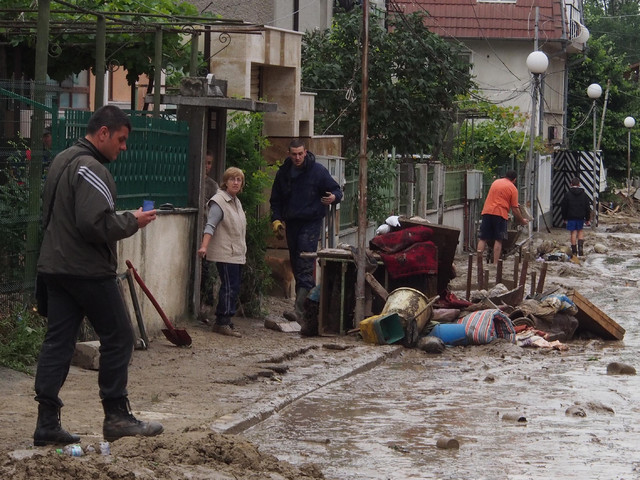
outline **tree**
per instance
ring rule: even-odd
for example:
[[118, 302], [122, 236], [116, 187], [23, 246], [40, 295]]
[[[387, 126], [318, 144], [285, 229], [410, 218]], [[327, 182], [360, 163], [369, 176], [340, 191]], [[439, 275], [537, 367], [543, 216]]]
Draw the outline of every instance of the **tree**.
[[640, 61], [640, 38], [637, 33], [640, 29], [640, 0], [585, 0], [584, 5], [585, 20], [593, 39], [605, 36], [611, 41], [617, 53], [626, 57], [629, 63], [633, 64]]
[[247, 262], [243, 269], [240, 297], [245, 315], [263, 316], [262, 300], [270, 281], [270, 271], [265, 260], [268, 236], [271, 235], [269, 215], [260, 215], [259, 209], [266, 202], [265, 193], [271, 185], [274, 167], [268, 167], [262, 153], [265, 148], [269, 146], [268, 140], [262, 135], [263, 125], [263, 114], [234, 111], [229, 116], [226, 150], [227, 165], [241, 168], [245, 175], [245, 185], [239, 196], [247, 217]]
[[[466, 93], [472, 84], [468, 66], [458, 54], [458, 49], [431, 32], [424, 26], [422, 13], [408, 16], [395, 14], [389, 17], [389, 31], [385, 31], [377, 20], [370, 23], [369, 95], [368, 114], [368, 143], [372, 152], [390, 151], [394, 147], [401, 156], [424, 152], [437, 153], [449, 125], [456, 95]], [[303, 41], [302, 64], [302, 81], [304, 90], [316, 92], [316, 122], [318, 133], [344, 135], [344, 155], [352, 159], [358, 150], [360, 135], [361, 56], [361, 9], [357, 8], [348, 13], [336, 13], [331, 29], [307, 33]]]
[[[518, 162], [525, 162], [528, 154], [528, 135], [525, 131], [528, 115], [520, 111], [518, 107], [502, 107], [479, 98], [475, 94], [460, 100], [459, 105], [459, 115], [465, 120], [460, 124], [457, 134], [454, 138], [454, 149], [452, 156], [457, 164], [471, 165], [475, 168], [479, 168], [492, 172], [499, 168], [515, 167]], [[542, 138], [536, 138], [534, 147], [536, 151], [542, 152], [544, 148]]]
[[[153, 77], [153, 62], [155, 43], [154, 26], [165, 24], [166, 31], [163, 35], [163, 69], [186, 71], [190, 58], [190, 44], [183, 42], [180, 27], [197, 22], [198, 10], [188, 2], [178, 3], [171, 0], [157, 0], [152, 3], [126, 0], [116, 0], [108, 2], [96, 2], [92, 0], [78, 0], [71, 9], [67, 3], [57, 4], [54, 0], [51, 7], [48, 71], [49, 77], [57, 81], [62, 81], [72, 75], [95, 67], [96, 33], [96, 19], [98, 14], [105, 15], [107, 24], [106, 47], [107, 64], [112, 68], [126, 68], [128, 85], [134, 85], [139, 76], [143, 74]], [[35, 30], [38, 14], [31, 0], [14, 0], [11, 9], [0, 10], [0, 77], [8, 78], [12, 74], [33, 79], [36, 41]], [[181, 25], [171, 26], [177, 16]]]
[[[640, 109], [640, 91], [637, 81], [629, 79], [630, 70], [624, 54], [619, 52], [615, 44], [605, 35], [589, 39], [587, 55], [569, 72], [568, 133], [569, 147], [573, 150], [582, 150], [591, 151], [593, 147], [593, 124], [591, 112], [592, 100], [586, 95], [587, 87], [592, 83], [599, 83], [605, 91], [608, 87], [607, 108], [600, 150], [604, 152], [604, 163], [611, 177], [621, 179], [626, 178], [627, 168], [627, 132], [623, 125], [623, 121], [626, 116], [637, 116]], [[640, 142], [636, 135], [632, 135], [632, 154], [636, 160], [632, 163], [637, 166], [638, 156], [633, 153], [640, 148]], [[604, 93], [598, 101], [597, 130], [599, 136], [602, 109], [605, 97]]]

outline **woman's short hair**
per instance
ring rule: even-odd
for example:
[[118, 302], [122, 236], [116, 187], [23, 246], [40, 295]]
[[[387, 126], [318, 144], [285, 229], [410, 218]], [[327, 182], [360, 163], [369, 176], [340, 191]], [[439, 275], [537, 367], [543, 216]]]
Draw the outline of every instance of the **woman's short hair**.
[[234, 167], [230, 167], [225, 170], [223, 175], [221, 189], [227, 191], [227, 182], [230, 178], [241, 177], [242, 179], [242, 185], [239, 192], [242, 192], [245, 182], [245, 177], [244, 173], [240, 168]]

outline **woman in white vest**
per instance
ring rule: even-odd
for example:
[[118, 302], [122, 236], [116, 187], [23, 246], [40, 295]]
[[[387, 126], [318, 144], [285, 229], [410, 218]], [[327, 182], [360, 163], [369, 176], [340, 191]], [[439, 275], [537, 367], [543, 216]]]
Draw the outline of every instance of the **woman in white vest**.
[[216, 318], [212, 330], [217, 333], [228, 336], [241, 337], [240, 333], [235, 330], [231, 319], [236, 312], [241, 280], [242, 267], [246, 262], [246, 218], [240, 201], [236, 195], [242, 191], [245, 179], [243, 171], [235, 167], [230, 167], [224, 172], [221, 186], [217, 192], [208, 202], [209, 211], [201, 245], [198, 252], [200, 258], [215, 262], [221, 282], [215, 314]]

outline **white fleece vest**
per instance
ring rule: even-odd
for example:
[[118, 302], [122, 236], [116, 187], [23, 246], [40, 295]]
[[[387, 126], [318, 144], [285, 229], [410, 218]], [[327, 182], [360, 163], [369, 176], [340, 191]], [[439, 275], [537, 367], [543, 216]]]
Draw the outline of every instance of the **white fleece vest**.
[[207, 249], [206, 259], [210, 261], [237, 264], [246, 264], [246, 218], [240, 200], [236, 197], [232, 197], [225, 190], [220, 190], [210, 199], [219, 205], [223, 212], [223, 218], [219, 223], [216, 228]]

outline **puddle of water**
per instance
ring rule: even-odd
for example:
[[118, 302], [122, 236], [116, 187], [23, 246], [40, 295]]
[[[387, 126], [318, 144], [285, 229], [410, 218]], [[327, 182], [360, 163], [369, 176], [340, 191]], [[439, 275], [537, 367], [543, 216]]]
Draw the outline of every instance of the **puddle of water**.
[[[612, 360], [635, 365], [640, 344], [640, 294], [635, 285], [640, 279], [640, 258], [628, 251], [616, 256], [620, 261], [607, 261], [607, 255], [590, 255], [587, 260], [591, 274], [580, 289], [595, 304], [627, 330], [622, 342], [573, 341], [568, 352], [523, 351], [521, 355], [507, 349], [503, 355], [486, 347], [454, 348], [439, 356], [429, 356], [417, 350], [410, 350], [371, 370], [321, 388], [244, 433], [255, 444], [269, 446], [269, 453], [296, 464], [311, 462], [319, 464], [327, 479], [351, 480], [424, 479], [507, 479], [558, 478], [623, 479], [640, 478], [640, 458], [637, 453], [640, 436], [640, 382], [639, 376], [607, 376], [606, 367]], [[455, 437], [461, 446], [458, 450], [443, 450], [435, 447], [440, 436]], [[565, 411], [578, 402], [586, 413], [586, 417], [566, 416]], [[523, 415], [527, 423], [502, 420], [504, 413]], [[613, 409], [612, 414], [601, 406]]]
[[[278, 445], [278, 450], [269, 452], [293, 463], [313, 462], [321, 465], [327, 479], [398, 479], [541, 478], [628, 478], [639, 473], [636, 451], [640, 428], [637, 424], [640, 381], [635, 377], [606, 376], [606, 362], [586, 362], [594, 352], [587, 348], [585, 353], [570, 359], [554, 355], [524, 360], [531, 365], [523, 366], [513, 359], [507, 359], [513, 366], [511, 371], [494, 368], [495, 359], [483, 359], [467, 371], [463, 357], [456, 366], [447, 361], [411, 354], [391, 361], [373, 370], [317, 391], [244, 434], [257, 444]], [[587, 418], [567, 417], [564, 412], [575, 402], [601, 404], [614, 409], [614, 414], [585, 407]], [[460, 450], [439, 450], [435, 445], [439, 436], [455, 437], [460, 444]], [[517, 413], [526, 417], [526, 424], [502, 420], [504, 413]], [[493, 384], [483, 381], [489, 372], [497, 378]], [[606, 347], [594, 353], [607, 358]]]

